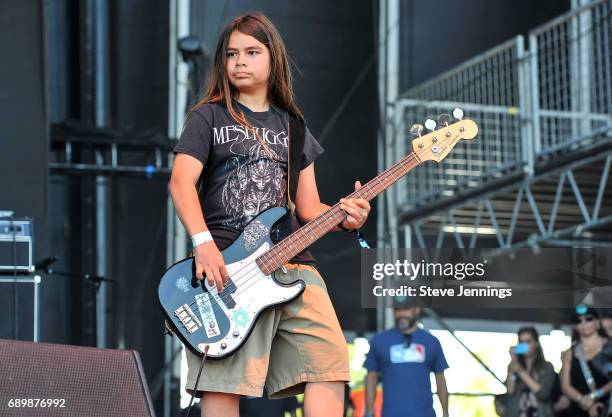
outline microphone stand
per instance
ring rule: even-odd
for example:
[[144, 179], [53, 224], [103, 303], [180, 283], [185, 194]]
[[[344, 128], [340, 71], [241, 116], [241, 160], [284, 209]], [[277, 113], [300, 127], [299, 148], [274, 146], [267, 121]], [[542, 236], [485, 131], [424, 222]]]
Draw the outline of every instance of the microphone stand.
[[59, 258], [56, 256], [52, 256], [35, 263], [35, 271], [41, 272], [47, 275], [55, 275], [70, 278], [77, 278], [88, 282], [93, 285], [97, 292], [102, 282], [114, 283], [116, 280], [107, 277], [89, 274], [90, 273], [77, 274], [70, 272], [65, 271], [61, 271], [51, 268], [51, 265], [56, 262]]

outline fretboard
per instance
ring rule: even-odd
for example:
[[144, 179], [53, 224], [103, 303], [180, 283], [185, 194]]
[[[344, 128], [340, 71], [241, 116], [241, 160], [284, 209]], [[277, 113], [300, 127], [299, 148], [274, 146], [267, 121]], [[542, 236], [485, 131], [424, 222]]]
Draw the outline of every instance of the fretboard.
[[[340, 203], [336, 204], [279, 242], [269, 250], [257, 258], [256, 262], [260, 269], [267, 275], [278, 269], [288, 261], [326, 234], [346, 218], [346, 214], [340, 207]], [[413, 152], [371, 180], [345, 198], [361, 198], [370, 201], [421, 163]]]

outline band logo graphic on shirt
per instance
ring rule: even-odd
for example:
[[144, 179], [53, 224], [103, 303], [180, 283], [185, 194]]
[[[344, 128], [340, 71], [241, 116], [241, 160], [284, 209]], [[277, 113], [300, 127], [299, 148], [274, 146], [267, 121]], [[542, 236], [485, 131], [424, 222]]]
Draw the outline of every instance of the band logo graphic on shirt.
[[[246, 151], [246, 155], [239, 153], [238, 149], [234, 149], [237, 143], [230, 146], [230, 151], [238, 156], [229, 159], [228, 163], [235, 167], [226, 180], [222, 190], [222, 203], [226, 209], [227, 219], [223, 221], [224, 226], [240, 229], [263, 211], [271, 207], [284, 206], [286, 202], [286, 177], [285, 168], [279, 163], [269, 158], [265, 149], [255, 140], [242, 142], [242, 149], [248, 142], [249, 146]], [[281, 159], [281, 155], [270, 147], [269, 151], [273, 152], [275, 157]], [[286, 159], [286, 155], [282, 159]]]
[[425, 362], [426, 354], [425, 345], [412, 343], [407, 349], [404, 344], [400, 344], [394, 345], [390, 347], [390, 359], [392, 363], [421, 363]]

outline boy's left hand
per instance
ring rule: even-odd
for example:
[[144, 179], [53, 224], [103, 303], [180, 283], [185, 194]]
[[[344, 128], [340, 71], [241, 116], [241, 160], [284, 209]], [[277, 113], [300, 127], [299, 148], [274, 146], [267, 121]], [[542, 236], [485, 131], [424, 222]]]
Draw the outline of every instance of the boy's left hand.
[[[369, 202], [361, 198], [353, 198], [347, 199], [344, 198], [340, 199], [340, 208], [347, 213], [347, 217], [341, 224], [344, 228], [352, 230], [359, 229], [365, 224], [371, 208]], [[362, 186], [360, 181], [355, 181], [355, 191], [359, 190]]]

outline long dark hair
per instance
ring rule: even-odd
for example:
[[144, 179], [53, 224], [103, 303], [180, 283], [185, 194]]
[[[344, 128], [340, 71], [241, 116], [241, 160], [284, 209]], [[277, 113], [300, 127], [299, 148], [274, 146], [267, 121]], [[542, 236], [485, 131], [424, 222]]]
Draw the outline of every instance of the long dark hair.
[[533, 369], [541, 369], [546, 363], [541, 345], [539, 339], [539, 334], [533, 326], [521, 327], [517, 332], [517, 337], [521, 338], [520, 335], [526, 333], [531, 335], [531, 336], [537, 344], [537, 348], [535, 358], [533, 364]]
[[270, 72], [268, 82], [268, 99], [270, 103], [285, 110], [292, 115], [303, 120], [302, 113], [295, 102], [292, 84], [292, 77], [287, 54], [282, 38], [273, 23], [263, 14], [259, 12], [250, 12], [238, 16], [224, 28], [218, 40], [214, 56], [209, 82], [202, 99], [193, 106], [191, 112], [206, 103], [224, 103], [233, 119], [244, 126], [250, 127], [243, 112], [238, 112], [232, 102], [237, 92], [228, 79], [226, 70], [227, 48], [231, 34], [236, 31], [252, 36], [268, 48], [270, 56]]

